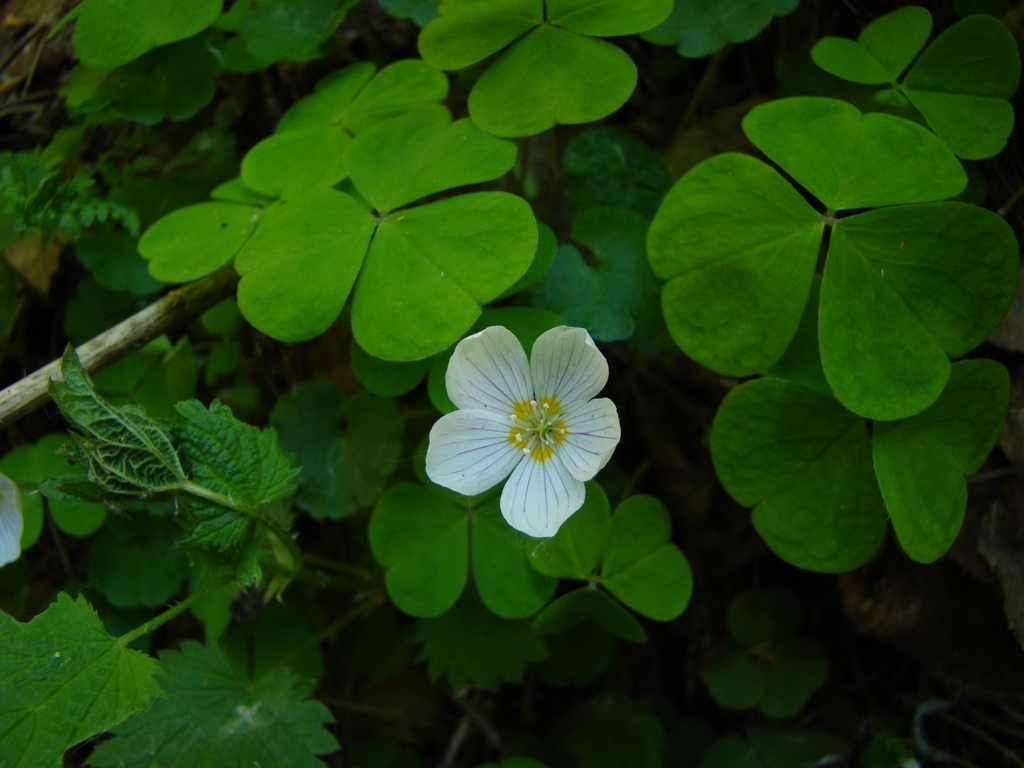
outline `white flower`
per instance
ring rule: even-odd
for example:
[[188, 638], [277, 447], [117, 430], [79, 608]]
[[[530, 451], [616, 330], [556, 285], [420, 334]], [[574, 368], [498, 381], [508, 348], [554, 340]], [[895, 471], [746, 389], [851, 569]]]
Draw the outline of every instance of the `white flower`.
[[18, 559], [21, 553], [21, 538], [23, 530], [22, 502], [21, 493], [17, 485], [4, 475], [0, 473], [0, 567]]
[[584, 503], [584, 483], [606, 465], [621, 436], [616, 407], [607, 398], [593, 399], [608, 381], [608, 364], [585, 329], [562, 326], [546, 331], [534, 343], [529, 364], [519, 340], [505, 327], [492, 326], [459, 342], [446, 371], [447, 393], [459, 410], [441, 417], [431, 429], [425, 467], [431, 481], [465, 495], [476, 495], [496, 485], [511, 473], [500, 499], [501, 512], [511, 526], [533, 537], [550, 537]]

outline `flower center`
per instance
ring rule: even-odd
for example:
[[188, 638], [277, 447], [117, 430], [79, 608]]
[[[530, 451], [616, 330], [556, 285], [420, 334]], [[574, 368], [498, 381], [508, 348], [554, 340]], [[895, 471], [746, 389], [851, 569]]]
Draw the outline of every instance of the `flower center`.
[[555, 449], [566, 438], [566, 431], [557, 399], [552, 397], [516, 403], [510, 416], [511, 425], [508, 440], [526, 455], [537, 461], [544, 462], [553, 454]]

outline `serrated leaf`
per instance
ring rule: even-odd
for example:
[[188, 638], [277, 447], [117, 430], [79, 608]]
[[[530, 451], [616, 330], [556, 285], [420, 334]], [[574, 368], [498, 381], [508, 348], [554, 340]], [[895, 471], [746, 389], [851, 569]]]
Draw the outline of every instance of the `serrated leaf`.
[[912, 416], [935, 401], [949, 377], [949, 356], [960, 356], [984, 340], [1009, 308], [1016, 285], [1018, 247], [1010, 226], [996, 215], [979, 207], [953, 203], [935, 203], [884, 209], [842, 219], [834, 226], [822, 282], [819, 327], [823, 369], [837, 398], [849, 409], [867, 418], [887, 420]]
[[658, 309], [659, 284], [647, 262], [645, 245], [649, 222], [641, 215], [632, 211], [610, 208], [595, 208], [580, 213], [573, 221], [573, 239], [591, 248], [596, 256], [596, 265], [592, 267], [584, 263], [578, 252], [570, 246], [561, 247], [543, 278], [531, 288], [535, 303], [562, 316], [569, 325], [587, 328], [593, 338], [599, 341], [615, 341], [636, 336], [646, 338], [656, 335], [661, 318]]
[[[215, 400], [207, 410], [197, 399], [178, 403], [176, 410], [184, 421], [173, 424], [174, 433], [182, 455], [190, 464], [190, 481], [252, 510], [293, 493], [299, 470], [279, 446], [276, 433], [273, 429], [261, 430], [236, 419], [228, 406]], [[235, 510], [230, 510], [209, 500], [193, 496], [192, 503], [201, 524], [191, 533], [190, 541], [210, 544], [222, 550], [238, 542], [250, 523], [250, 518]]]
[[379, 212], [384, 214], [426, 196], [456, 187], [493, 180], [508, 171], [513, 165], [516, 155], [515, 145], [486, 134], [467, 119], [452, 122], [446, 112], [418, 112], [393, 119], [361, 133], [345, 150], [345, 161], [354, 186]]
[[132, 406], [113, 407], [99, 396], [73, 348], [69, 344], [62, 358], [61, 371], [64, 381], [51, 380], [48, 390], [68, 422], [82, 434], [75, 438], [78, 458], [86, 468], [89, 478], [109, 492], [144, 496], [177, 488], [185, 478], [185, 473], [168, 435], [139, 408]]
[[966, 173], [952, 152], [930, 131], [908, 120], [879, 113], [861, 114], [856, 107], [840, 100], [808, 97], [797, 97], [773, 101], [754, 107], [743, 120], [743, 131], [756, 146], [831, 210], [840, 210], [934, 201], [956, 196], [966, 187]]
[[300, 678], [287, 668], [280, 668], [252, 682], [239, 677], [217, 645], [205, 647], [193, 641], [184, 642], [180, 651], [164, 651], [161, 655], [162, 681], [167, 694], [147, 714], [133, 718], [113, 730], [115, 738], [100, 744], [88, 761], [95, 768], [150, 765], [155, 762], [171, 765], [187, 764], [196, 768], [241, 768], [259, 764], [285, 764], [299, 768], [322, 768], [324, 763], [313, 756], [333, 753], [340, 747], [325, 725], [334, 721], [327, 707], [309, 697], [315, 685]]
[[527, 664], [543, 660], [549, 655], [542, 639], [531, 633], [525, 622], [502, 619], [485, 609], [470, 589], [444, 616], [421, 620], [415, 630], [416, 641], [422, 646], [418, 659], [427, 661], [428, 674], [435, 680], [443, 675], [455, 690], [469, 684], [491, 689], [501, 681], [518, 682], [522, 680]]
[[672, 527], [668, 511], [658, 499], [652, 496], [639, 495], [630, 497], [618, 506], [612, 519], [601, 570], [601, 583], [616, 597], [632, 609], [655, 620], [666, 621], [676, 618], [684, 611], [692, 592], [692, 575], [688, 562], [678, 547], [670, 542]]
[[153, 678], [160, 671], [155, 661], [142, 653], [128, 649], [107, 633], [92, 607], [81, 597], [74, 600], [62, 592], [53, 604], [27, 624], [21, 624], [0, 611], [0, 753], [12, 759], [11, 768], [49, 768], [60, 764], [63, 752], [72, 745], [107, 731], [133, 714], [150, 708], [153, 698], [163, 693]]
[[869, 439], [865, 423], [822, 392], [793, 382], [767, 378], [747, 382], [731, 391], [718, 411], [711, 432], [711, 452], [716, 471], [725, 489], [740, 503], [753, 508], [754, 526], [777, 555], [801, 568], [825, 572], [842, 572], [866, 563], [879, 549], [886, 531], [886, 515], [871, 463]]
[[636, 86], [637, 72], [631, 58], [618, 47], [602, 40], [577, 34], [557, 27], [545, 25], [534, 29], [498, 57], [476, 83], [469, 96], [469, 109], [474, 122], [491, 134], [508, 137], [527, 136], [546, 130], [556, 124], [575, 124], [596, 121], [614, 112], [626, 102]]
[[1000, 364], [989, 360], [970, 360], [954, 364], [945, 389], [932, 406], [915, 416], [899, 421], [875, 423], [873, 453], [875, 470], [897, 539], [910, 557], [918, 562], [931, 563], [947, 551], [960, 531], [967, 502], [967, 487], [963, 477], [977, 471], [994, 444], [1004, 421], [1010, 394], [1007, 372]]
[[772, 168], [749, 156], [729, 152], [701, 163], [681, 178], [670, 191], [650, 227], [647, 243], [650, 262], [655, 274], [667, 281], [661, 297], [667, 326], [674, 340], [690, 357], [721, 373], [745, 376], [765, 369], [781, 357], [795, 332], [807, 301], [824, 226], [823, 218]]
[[254, 206], [220, 202], [208, 202], [185, 207], [163, 217], [146, 230], [138, 244], [139, 253], [150, 262], [150, 273], [158, 279], [170, 282], [187, 282], [212, 273], [232, 259], [249, 239], [261, 219], [262, 211]]
[[375, 558], [386, 568], [385, 583], [389, 595], [399, 609], [414, 616], [427, 617], [437, 616], [448, 610], [463, 592], [469, 564], [468, 537], [468, 521], [465, 510], [420, 486], [409, 483], [399, 483], [388, 490], [376, 504], [369, 525], [369, 542]]
[[236, 266], [241, 278], [238, 290], [238, 305], [246, 319], [260, 330], [280, 340], [294, 341], [312, 338], [325, 330], [335, 321], [347, 299], [362, 264], [376, 224], [372, 215], [351, 197], [334, 189], [306, 189], [269, 208], [259, 227], [237, 255]]
[[75, 11], [77, 18], [74, 40], [76, 52], [81, 62], [92, 68], [109, 70], [133, 60], [152, 48], [189, 37], [210, 26], [217, 18], [223, 4], [222, 0], [196, 0], [184, 4], [176, 0], [138, 0], [127, 5], [117, 0], [86, 0]]
[[991, 16], [980, 14], [967, 17], [945, 31], [921, 55], [903, 81], [903, 93], [922, 113], [932, 128], [958, 156], [968, 159], [982, 159], [994, 156], [1002, 150], [1013, 127], [1014, 109], [1007, 100], [1014, 95], [1020, 81], [1021, 59], [1012, 34], [1003, 22]]
[[811, 51], [811, 57], [818, 66], [831, 74], [857, 83], [878, 84], [894, 82], [925, 45], [932, 28], [931, 14], [923, 7], [909, 6], [879, 17], [866, 26], [859, 35], [856, 42], [840, 37], [823, 37]]

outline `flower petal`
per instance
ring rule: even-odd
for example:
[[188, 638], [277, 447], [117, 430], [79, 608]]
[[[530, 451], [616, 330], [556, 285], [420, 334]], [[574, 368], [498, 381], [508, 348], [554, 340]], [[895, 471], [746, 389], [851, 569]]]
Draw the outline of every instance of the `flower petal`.
[[550, 330], [541, 335], [534, 344], [531, 355], [531, 367], [536, 400], [555, 397], [563, 411], [575, 404], [589, 401], [603, 388], [608, 378], [608, 364], [585, 329], [562, 326]]
[[581, 481], [589, 480], [607, 464], [620, 439], [621, 431], [616, 408], [613, 402], [606, 398], [599, 398], [571, 408], [564, 412], [563, 419], [566, 431], [564, 440], [555, 449], [572, 476]]
[[533, 396], [530, 372], [525, 353], [519, 341], [512, 333], [502, 326], [491, 326], [460, 341], [449, 363], [446, 375], [447, 391], [453, 403], [460, 409], [488, 409], [512, 415], [515, 404], [530, 400]]
[[520, 449], [510, 441], [510, 427], [508, 419], [490, 411], [482, 410], [462, 410], [443, 415], [431, 428], [426, 459], [426, 473], [433, 482], [467, 496], [475, 495], [496, 486], [525, 458]]
[[21, 553], [21, 539], [24, 525], [22, 513], [22, 502], [21, 493], [17, 485], [4, 475], [0, 474], [0, 566], [13, 562], [19, 558]]
[[516, 467], [504, 488], [501, 496], [500, 505], [503, 516], [513, 528], [536, 538], [546, 538], [554, 535], [565, 520], [582, 506], [585, 495], [584, 484], [573, 477], [555, 454], [542, 461], [527, 457]]

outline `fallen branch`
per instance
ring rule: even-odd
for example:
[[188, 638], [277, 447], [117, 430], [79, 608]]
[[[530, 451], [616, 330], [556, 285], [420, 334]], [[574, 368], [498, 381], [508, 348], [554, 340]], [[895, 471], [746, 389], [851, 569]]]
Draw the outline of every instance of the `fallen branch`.
[[[188, 319], [205, 311], [233, 293], [239, 278], [232, 264], [228, 265], [211, 275], [171, 291], [159, 300], [77, 348], [82, 365], [91, 373], [106, 367], [134, 351]], [[47, 386], [51, 378], [61, 380], [59, 358], [0, 392], [0, 428], [5, 428], [42, 405], [48, 399]]]

